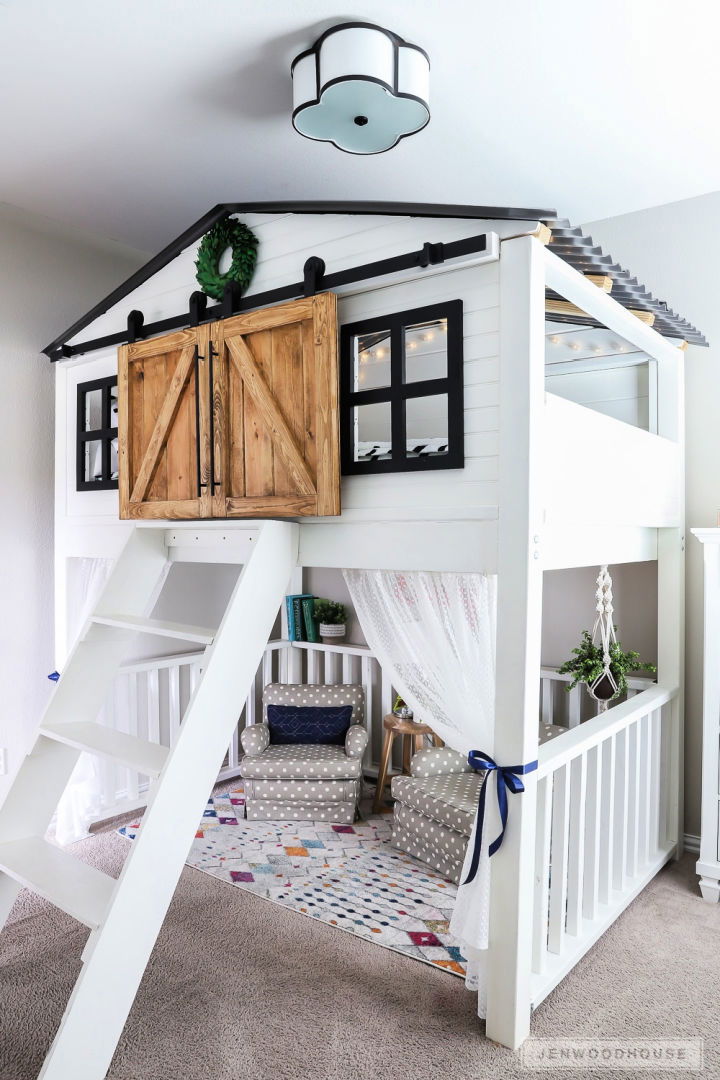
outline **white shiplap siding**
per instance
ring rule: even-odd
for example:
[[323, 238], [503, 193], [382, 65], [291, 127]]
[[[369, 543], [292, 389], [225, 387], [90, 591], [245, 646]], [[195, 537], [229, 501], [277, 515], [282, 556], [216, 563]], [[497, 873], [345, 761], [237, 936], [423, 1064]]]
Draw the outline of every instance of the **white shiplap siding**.
[[353, 296], [339, 299], [339, 321], [347, 323], [450, 300], [462, 299], [464, 315], [465, 435], [465, 469], [344, 477], [342, 487], [342, 510], [363, 511], [371, 520], [374, 511], [396, 506], [398, 519], [412, 520], [415, 511], [462, 510], [467, 518], [487, 518], [488, 508], [497, 507], [499, 400], [499, 320], [498, 263], [489, 263]]
[[[240, 215], [253, 230], [259, 239], [259, 258], [249, 295], [302, 280], [304, 261], [312, 255], [323, 257], [328, 273], [418, 249], [426, 242], [447, 242], [483, 233], [496, 232], [500, 237], [533, 230], [536, 224], [477, 220], [382, 217], [355, 215]], [[74, 343], [122, 331], [126, 325], [127, 314], [135, 308], [143, 311], [146, 324], [178, 314], [187, 309], [190, 294], [197, 288], [194, 264], [198, 246], [197, 242], [188, 248], [146, 282], [98, 318], [70, 342]]]

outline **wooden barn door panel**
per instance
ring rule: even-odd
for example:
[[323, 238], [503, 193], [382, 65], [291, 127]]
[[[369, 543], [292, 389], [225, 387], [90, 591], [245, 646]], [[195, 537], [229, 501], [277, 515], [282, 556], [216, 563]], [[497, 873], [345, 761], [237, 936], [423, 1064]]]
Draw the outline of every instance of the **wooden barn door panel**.
[[336, 300], [333, 294], [323, 295], [228, 319], [217, 326], [217, 348], [224, 356], [223, 419], [225, 434], [222, 493], [227, 517], [332, 515], [340, 513], [339, 435]]
[[206, 327], [170, 334], [163, 338], [122, 346], [119, 353], [119, 478], [121, 518], [183, 519], [209, 517], [211, 513], [209, 478], [209, 419], [208, 364], [209, 333]]

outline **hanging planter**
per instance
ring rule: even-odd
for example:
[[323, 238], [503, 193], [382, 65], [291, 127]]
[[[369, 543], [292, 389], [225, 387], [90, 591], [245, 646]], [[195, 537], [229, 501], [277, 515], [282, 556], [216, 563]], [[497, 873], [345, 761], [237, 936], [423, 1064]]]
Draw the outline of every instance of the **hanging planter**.
[[607, 566], [602, 566], [598, 576], [596, 594], [596, 607], [597, 615], [592, 633], [583, 630], [579, 646], [572, 650], [573, 658], [567, 661], [558, 669], [560, 674], [572, 675], [572, 679], [566, 689], [570, 691], [580, 683], [584, 683], [590, 696], [599, 703], [599, 712], [607, 709], [609, 702], [628, 691], [627, 675], [639, 671], [657, 672], [655, 665], [641, 661], [639, 653], [632, 651], [624, 651], [616, 635], [616, 628], [613, 623], [612, 582]]

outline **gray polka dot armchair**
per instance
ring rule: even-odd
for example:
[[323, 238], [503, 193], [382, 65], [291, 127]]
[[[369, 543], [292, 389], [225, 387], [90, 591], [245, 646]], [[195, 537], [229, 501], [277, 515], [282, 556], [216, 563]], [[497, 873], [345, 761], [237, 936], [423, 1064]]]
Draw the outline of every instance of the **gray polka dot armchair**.
[[[424, 748], [411, 759], [411, 776], [394, 776], [390, 787], [395, 801], [393, 820], [393, 845], [423, 861], [451, 880], [459, 882], [466, 850], [478, 804], [480, 785], [485, 774], [473, 771], [468, 764], [466, 757], [449, 748]], [[540, 724], [539, 743], [543, 743], [567, 730], [561, 726]]]
[[[354, 820], [360, 792], [363, 757], [369, 736], [365, 728], [365, 702], [364, 687], [356, 685], [308, 685], [275, 683], [266, 686], [263, 695], [263, 722], [248, 726], [240, 735], [244, 756], [240, 763], [240, 771], [245, 781], [246, 815], [250, 820], [322, 820], [351, 825]], [[269, 704], [305, 706], [327, 706], [352, 705], [351, 724], [343, 745], [271, 744], [266, 710]]]

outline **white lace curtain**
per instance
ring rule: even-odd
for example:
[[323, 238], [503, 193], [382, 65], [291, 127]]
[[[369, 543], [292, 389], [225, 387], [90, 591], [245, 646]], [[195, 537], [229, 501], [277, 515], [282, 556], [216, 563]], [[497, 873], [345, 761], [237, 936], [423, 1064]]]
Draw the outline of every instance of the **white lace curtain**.
[[[349, 570], [343, 571], [357, 615], [370, 648], [418, 719], [427, 723], [450, 747], [466, 755], [471, 749], [493, 754], [495, 681], [496, 577], [478, 574]], [[488, 944], [489, 900], [489, 872], [488, 841], [499, 835], [500, 825], [494, 788], [488, 791], [479, 868], [473, 882], [460, 885], [450, 930], [461, 941], [468, 963], [468, 987], [478, 990], [478, 1012], [485, 1016], [485, 994], [482, 955]], [[460, 882], [468, 875], [475, 836], [474, 826]]]
[[[57, 808], [55, 828], [55, 838], [59, 844], [69, 844], [86, 836], [89, 824], [96, 818], [100, 808], [101, 778], [97, 758], [84, 752], [79, 760]], [[67, 612], [68, 640], [74, 643], [96, 603], [114, 565], [114, 559], [92, 558], [72, 559], [72, 570], [69, 574]]]

